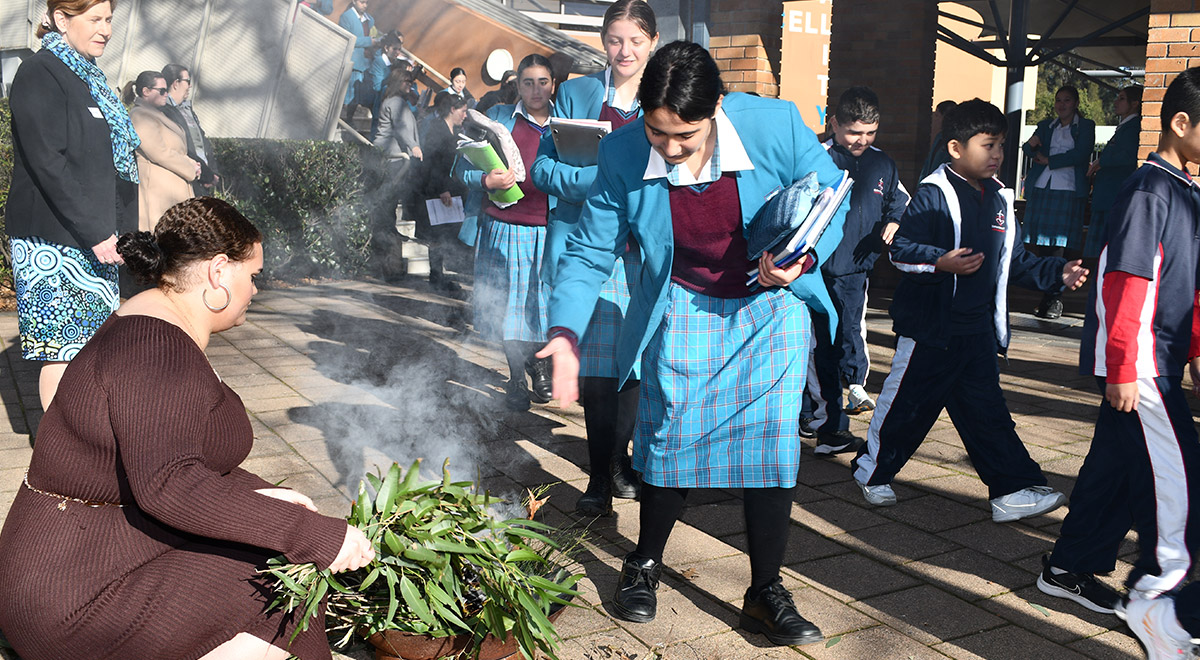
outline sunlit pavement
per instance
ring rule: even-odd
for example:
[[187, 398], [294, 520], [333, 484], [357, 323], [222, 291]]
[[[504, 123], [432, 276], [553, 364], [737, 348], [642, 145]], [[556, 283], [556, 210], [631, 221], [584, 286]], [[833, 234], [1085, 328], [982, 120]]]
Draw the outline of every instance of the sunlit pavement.
[[[1140, 658], [1143, 653], [1120, 621], [1041, 594], [1034, 585], [1042, 556], [1052, 545], [1066, 510], [1014, 524], [992, 524], [985, 488], [975, 475], [952, 425], [944, 414], [894, 485], [900, 504], [884, 510], [867, 506], [850, 478], [849, 457], [813, 459], [810, 440], [801, 466], [783, 578], [802, 613], [821, 627], [826, 643], [782, 649], [737, 629], [737, 615], [749, 573], [739, 491], [694, 491], [667, 548], [657, 619], [645, 625], [614, 620], [602, 604], [613, 592], [622, 556], [635, 546], [638, 503], [618, 502], [614, 517], [593, 522], [583, 562], [582, 604], [559, 618], [564, 660], [812, 658]], [[529, 412], [510, 412], [504, 405], [505, 362], [498, 347], [481, 342], [470, 331], [470, 309], [463, 302], [433, 294], [421, 278], [397, 284], [337, 281], [266, 290], [255, 299], [245, 325], [214, 337], [207, 353], [218, 374], [242, 397], [258, 438], [245, 468], [312, 496], [324, 514], [344, 516], [359, 479], [377, 466], [421, 457], [432, 475], [447, 457], [457, 479], [478, 479], [494, 493], [517, 497], [525, 486], [555, 482], [545, 514], [550, 522], [568, 524], [574, 501], [588, 480], [582, 410], [533, 405]], [[1002, 385], [1022, 438], [1054, 487], [1069, 493], [1089, 445], [1098, 397], [1092, 379], [1075, 374], [1082, 294], [1076, 294], [1061, 321], [1045, 322], [1014, 313], [1014, 338], [1007, 362], [1001, 362]], [[0, 397], [7, 413], [0, 425], [0, 518], [7, 512], [31, 455], [30, 434], [39, 420], [36, 365], [20, 360], [15, 313], [0, 314]], [[872, 368], [867, 390], [877, 396], [893, 353], [886, 293], [874, 293], [867, 319]], [[1131, 534], [1110, 584], [1120, 585], [1135, 549]], [[851, 431], [865, 436], [870, 413], [852, 418]], [[1037, 298], [1018, 299], [1011, 306], [1032, 311]], [[372, 657], [360, 648], [347, 651], [354, 658]]]

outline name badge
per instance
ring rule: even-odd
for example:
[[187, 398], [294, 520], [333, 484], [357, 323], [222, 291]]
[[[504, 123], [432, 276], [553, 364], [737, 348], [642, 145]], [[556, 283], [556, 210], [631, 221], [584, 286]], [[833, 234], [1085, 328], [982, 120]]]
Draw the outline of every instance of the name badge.
[[101, 111], [98, 107], [89, 107], [88, 109], [93, 117], [99, 119], [104, 119], [103, 115]]

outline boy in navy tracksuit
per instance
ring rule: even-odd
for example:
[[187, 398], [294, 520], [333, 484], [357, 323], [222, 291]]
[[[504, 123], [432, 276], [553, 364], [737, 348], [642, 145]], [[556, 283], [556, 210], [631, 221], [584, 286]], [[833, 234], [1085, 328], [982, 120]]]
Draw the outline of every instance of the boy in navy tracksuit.
[[1179, 74], [1166, 91], [1161, 108], [1163, 133], [1157, 150], [1123, 185], [1109, 216], [1108, 236], [1099, 261], [1100, 280], [1093, 290], [1081, 344], [1080, 371], [1095, 375], [1103, 395], [1090, 451], [1079, 473], [1061, 535], [1037, 583], [1042, 592], [1071, 599], [1097, 612], [1119, 611], [1120, 595], [1094, 579], [1092, 573], [1113, 571], [1120, 542], [1133, 524], [1138, 528], [1140, 555], [1126, 583], [1130, 590], [1126, 612], [1128, 625], [1144, 641], [1151, 658], [1190, 657], [1191, 638], [1200, 636], [1200, 583], [1178, 589], [1188, 579], [1200, 539], [1200, 519], [1192, 504], [1200, 493], [1200, 444], [1181, 382], [1185, 363], [1189, 363], [1194, 392], [1200, 392], [1200, 298], [1200, 186], [1184, 171], [1188, 162], [1200, 162], [1200, 67]]
[[[838, 316], [837, 332], [832, 342], [825, 332], [816, 332], [812, 375], [805, 386], [814, 419], [811, 426], [819, 439], [813, 453], [825, 455], [857, 450], [863, 441], [850, 433], [847, 412], [856, 413], [872, 409], [875, 405], [864, 389], [869, 367], [863, 322], [866, 306], [869, 274], [883, 248], [885, 226], [889, 240], [910, 198], [900, 183], [894, 161], [873, 145], [880, 120], [878, 97], [867, 87], [852, 87], [841, 95], [831, 122], [834, 136], [824, 143], [836, 166], [847, 171], [854, 182], [842, 241], [820, 268]], [[842, 409], [842, 384], [844, 380], [849, 390], [849, 408]], [[826, 321], [814, 317], [817, 327]]]
[[896, 355], [870, 424], [867, 441], [854, 462], [854, 477], [868, 502], [883, 507], [897, 502], [890, 483], [919, 446], [943, 409], [947, 410], [981, 479], [988, 487], [995, 522], [1007, 522], [1047, 512], [1065, 503], [1066, 497], [1046, 486], [1046, 480], [1017, 435], [999, 386], [997, 352], [1004, 353], [1008, 347], [1007, 285], [1010, 278], [1019, 285], [1044, 291], [1060, 291], [1064, 285], [1077, 288], [1087, 277], [1079, 261], [1067, 263], [1061, 258], [1038, 258], [1025, 251], [1012, 210], [1012, 192], [993, 177], [1002, 159], [1006, 120], [999, 108], [978, 99], [957, 106], [945, 119], [943, 130], [952, 160], [925, 179], [909, 205], [892, 243], [890, 259], [904, 273], [890, 310], [897, 339]]

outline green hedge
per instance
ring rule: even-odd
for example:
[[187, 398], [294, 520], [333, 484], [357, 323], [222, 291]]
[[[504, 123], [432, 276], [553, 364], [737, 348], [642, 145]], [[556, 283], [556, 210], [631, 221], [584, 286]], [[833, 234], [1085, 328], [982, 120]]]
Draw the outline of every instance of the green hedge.
[[218, 195], [236, 205], [264, 234], [264, 274], [282, 279], [318, 276], [353, 276], [363, 271], [370, 256], [370, 206], [365, 192], [378, 188], [374, 149], [344, 143], [254, 139], [213, 139], [213, 145], [222, 178]]

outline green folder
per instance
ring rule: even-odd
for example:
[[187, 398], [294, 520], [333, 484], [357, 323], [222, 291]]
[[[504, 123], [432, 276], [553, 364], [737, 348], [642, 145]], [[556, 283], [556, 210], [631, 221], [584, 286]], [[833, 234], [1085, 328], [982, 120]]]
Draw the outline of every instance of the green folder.
[[[470, 161], [476, 168], [488, 173], [498, 169], [504, 170], [508, 169], [496, 153], [492, 146], [486, 142], [460, 143], [457, 149], [459, 153]], [[517, 184], [505, 190], [489, 191], [488, 196], [495, 204], [511, 205], [525, 196]]]

